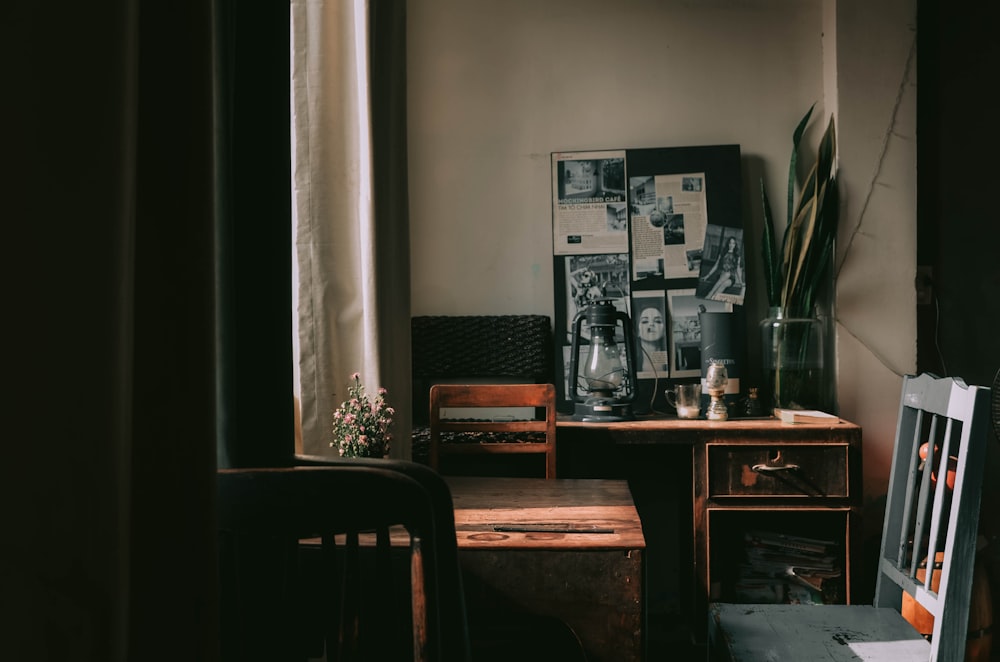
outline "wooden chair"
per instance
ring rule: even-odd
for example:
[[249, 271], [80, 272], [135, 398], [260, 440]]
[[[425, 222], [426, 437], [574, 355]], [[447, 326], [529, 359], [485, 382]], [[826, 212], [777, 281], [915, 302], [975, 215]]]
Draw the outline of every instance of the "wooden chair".
[[[412, 459], [429, 465], [430, 460], [429, 397], [431, 387], [436, 384], [516, 384], [523, 383], [544, 384], [552, 381], [554, 373], [553, 340], [550, 317], [542, 315], [519, 314], [515, 315], [449, 315], [415, 316], [411, 321], [413, 401]], [[521, 464], [510, 456], [493, 465], [508, 463]]]
[[[989, 389], [926, 374], [904, 378], [885, 512], [874, 605], [831, 605], [711, 604], [709, 608], [709, 660], [758, 661], [765, 660], [884, 661], [927, 660], [950, 661], [963, 659], [975, 557], [978, 517], [989, 420]], [[928, 642], [900, 613], [905, 593], [934, 616], [933, 632]], [[937, 591], [924, 581], [921, 566], [927, 558], [943, 560]], [[939, 480], [941, 458], [949, 458], [947, 480]]]
[[[325, 660], [470, 660], [470, 652], [450, 493], [440, 476], [427, 467], [403, 461], [380, 460], [375, 462], [344, 462], [327, 466], [219, 470], [218, 477], [221, 660], [304, 660], [325, 656]], [[390, 546], [390, 528], [408, 541], [404, 547]], [[319, 538], [319, 546], [301, 545], [301, 540]], [[361, 544], [368, 537], [374, 545]]]
[[[481, 384], [465, 385], [437, 384], [430, 388], [430, 467], [441, 471], [442, 457], [447, 455], [460, 456], [499, 454], [533, 454], [544, 456], [545, 478], [556, 478], [556, 430], [555, 387], [551, 384]], [[531, 408], [531, 417], [525, 420], [502, 417], [481, 417], [476, 411], [506, 408]], [[469, 416], [446, 418], [442, 417], [442, 409], [468, 409]], [[478, 472], [494, 474], [485, 466]], [[542, 417], [535, 414], [536, 410], [544, 413]]]

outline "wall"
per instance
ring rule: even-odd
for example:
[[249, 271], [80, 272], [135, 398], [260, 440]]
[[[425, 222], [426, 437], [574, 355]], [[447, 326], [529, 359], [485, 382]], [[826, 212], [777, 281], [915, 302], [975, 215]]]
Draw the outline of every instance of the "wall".
[[[840, 414], [863, 425], [865, 440], [865, 490], [877, 510], [885, 486], [901, 377], [915, 367], [915, 62], [909, 60], [915, 33], [915, 0], [892, 0], [874, 5], [858, 0], [716, 0], [694, 3], [671, 0], [545, 0], [512, 0], [502, 3], [424, 0], [408, 7], [410, 208], [413, 314], [553, 313], [550, 153], [567, 150], [739, 143], [742, 147], [746, 236], [757, 237], [762, 224], [757, 193], [763, 175], [778, 219], [783, 213], [792, 130], [813, 101], [818, 103], [804, 144], [814, 146], [831, 113], [837, 112], [841, 178], [844, 198], [836, 307]], [[747, 243], [748, 269], [756, 275], [746, 304], [750, 323], [764, 317], [759, 259], [753, 244]], [[881, 512], [868, 525], [878, 532]]]
[[864, 430], [864, 491], [873, 511], [866, 513], [865, 527], [870, 535], [880, 535], [882, 498], [887, 483], [902, 375], [916, 371], [916, 299], [914, 280], [916, 265], [916, 56], [915, 3], [909, 0], [874, 3], [841, 0], [836, 6], [837, 42], [838, 137], [843, 191], [840, 243], [838, 252], [837, 303], [838, 400], [842, 416], [860, 423]]

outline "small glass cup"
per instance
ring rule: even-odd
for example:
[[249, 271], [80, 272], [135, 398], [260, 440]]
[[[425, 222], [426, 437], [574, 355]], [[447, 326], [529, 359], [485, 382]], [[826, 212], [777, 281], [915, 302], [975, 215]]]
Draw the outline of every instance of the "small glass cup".
[[701, 383], [694, 383], [692, 384], [678, 384], [671, 388], [666, 389], [665, 394], [668, 403], [676, 409], [678, 418], [683, 419], [698, 419], [700, 415]]

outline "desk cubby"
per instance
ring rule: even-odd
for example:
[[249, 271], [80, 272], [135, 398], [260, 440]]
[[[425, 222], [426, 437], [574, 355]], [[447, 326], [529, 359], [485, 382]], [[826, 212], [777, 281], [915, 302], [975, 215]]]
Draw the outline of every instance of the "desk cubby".
[[693, 506], [695, 557], [695, 594], [696, 614], [707, 607], [707, 601], [742, 602], [763, 600], [736, 589], [745, 555], [745, 534], [749, 531], [764, 531], [827, 541], [840, 576], [823, 584], [824, 602], [851, 603], [852, 580], [859, 578], [861, 487], [861, 428], [844, 420], [831, 425], [795, 424], [768, 421], [766, 425], [707, 430], [693, 450]]
[[[785, 507], [763, 511], [720, 509], [710, 507], [706, 513], [708, 531], [707, 570], [708, 600], [718, 602], [789, 602], [789, 595], [779, 595], [773, 600], [768, 600], [765, 592], [758, 598], [737, 589], [741, 582], [746, 582], [742, 569], [749, 565], [747, 549], [752, 546], [746, 535], [761, 532], [808, 538], [828, 542], [821, 555], [830, 558], [837, 575], [823, 579], [819, 590], [825, 603], [845, 603], [849, 600], [850, 553], [850, 536], [852, 512], [849, 507], [823, 507], [819, 508]], [[776, 576], [766, 581], [762, 578], [759, 585], [791, 583], [778, 581]]]

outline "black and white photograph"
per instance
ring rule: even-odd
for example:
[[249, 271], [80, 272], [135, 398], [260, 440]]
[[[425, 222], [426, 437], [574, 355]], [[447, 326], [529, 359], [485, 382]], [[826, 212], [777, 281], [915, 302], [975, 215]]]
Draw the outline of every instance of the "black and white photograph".
[[650, 222], [654, 227], [661, 228], [666, 227], [668, 220], [674, 215], [673, 196], [657, 197], [657, 202], [654, 208], [649, 212]]
[[684, 214], [673, 213], [666, 216], [663, 227], [664, 241], [664, 246], [679, 245], [683, 245], [685, 242]]
[[682, 190], [688, 192], [700, 192], [702, 189], [703, 183], [703, 178], [699, 176], [686, 176], [682, 178]]
[[696, 296], [694, 288], [667, 290], [666, 296], [670, 317], [670, 339], [672, 364], [670, 374], [671, 378], [696, 377], [701, 375], [701, 359], [700, 352], [701, 330], [699, 316], [699, 312], [732, 312], [732, 305], [724, 302], [700, 299]]
[[746, 289], [744, 249], [743, 244], [743, 229], [719, 225], [709, 224], [706, 229], [696, 295], [700, 298], [739, 305], [743, 305]]
[[[628, 253], [621, 254], [605, 254], [566, 256], [566, 302], [567, 342], [572, 342], [573, 321], [577, 313], [592, 302], [599, 299], [610, 299], [618, 310], [627, 312], [629, 290], [628, 263]], [[584, 328], [584, 337], [590, 337]]]
[[635, 177], [631, 177], [629, 181], [629, 199], [631, 206], [631, 212], [633, 215], [648, 216], [656, 209], [656, 193], [654, 177], [649, 175]]
[[560, 161], [558, 169], [558, 201], [563, 202], [598, 202], [625, 201], [625, 165], [623, 157], [598, 159], [570, 160]]
[[626, 203], [621, 202], [606, 205], [607, 228], [609, 232], [626, 232], [628, 227], [628, 209]]
[[635, 371], [637, 378], [663, 378], [667, 376], [669, 361], [665, 299], [663, 290], [633, 292], [633, 315], [632, 320], [635, 327], [636, 343], [636, 362]]
[[702, 254], [702, 250], [701, 248], [686, 250], [686, 258], [688, 271], [693, 274], [698, 272], [699, 274]]

